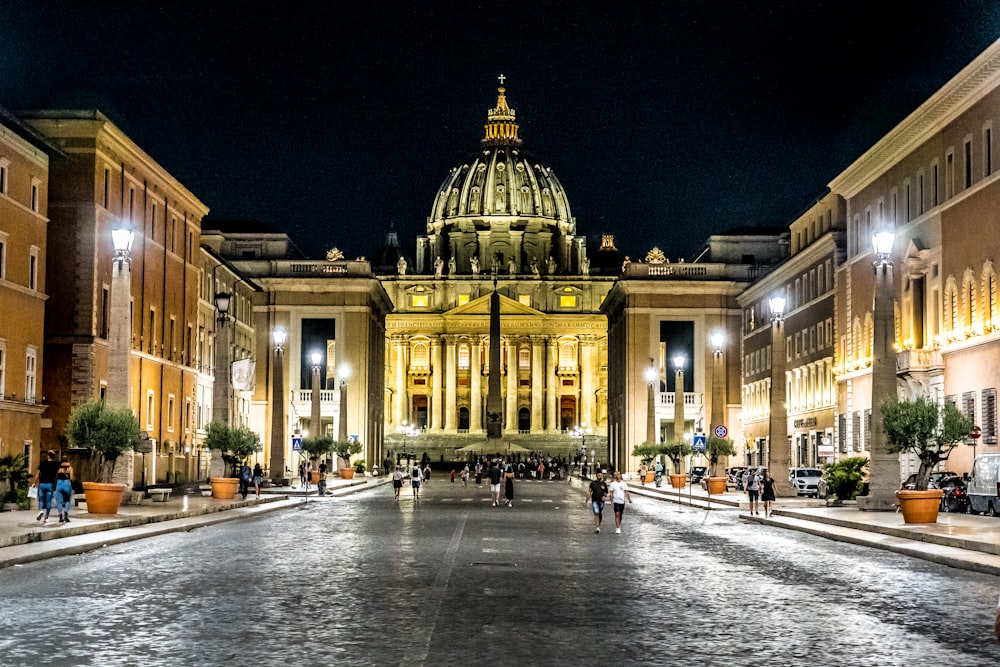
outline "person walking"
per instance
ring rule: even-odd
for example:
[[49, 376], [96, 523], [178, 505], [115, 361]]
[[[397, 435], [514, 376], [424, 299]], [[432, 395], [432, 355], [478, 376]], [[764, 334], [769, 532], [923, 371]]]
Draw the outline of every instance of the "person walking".
[[418, 463], [415, 463], [411, 472], [410, 478], [411, 480], [411, 487], [413, 492], [414, 500], [419, 500], [422, 477], [421, 469]]
[[585, 500], [585, 504], [590, 503], [593, 514], [595, 528], [594, 533], [600, 533], [600, 528], [603, 515], [603, 511], [605, 503], [604, 499], [608, 492], [608, 487], [603, 477], [603, 470], [598, 470], [595, 475], [595, 479], [589, 485]]
[[481, 462], [477, 460], [475, 467], [475, 482], [477, 487], [480, 487], [482, 483], [483, 466]]
[[400, 494], [402, 486], [403, 475], [402, 468], [397, 465], [392, 473], [392, 484], [394, 492], [394, 500], [398, 502]]
[[253, 475], [252, 480], [255, 490], [256, 498], [260, 499], [260, 490], [262, 483], [263, 472], [260, 463], [256, 463], [253, 471]]
[[504, 475], [504, 488], [505, 506], [512, 507], [512, 503], [514, 496], [514, 471], [512, 465], [508, 463], [505, 468]]
[[760, 498], [763, 503], [765, 512], [765, 518], [771, 516], [773, 504], [776, 498], [774, 488], [775, 480], [770, 474], [768, 470], [764, 470], [761, 482], [761, 494]]
[[470, 473], [470, 469], [467, 463], [461, 473], [461, 479], [463, 488], [467, 488], [467, 484]]
[[431, 468], [428, 461], [424, 466], [422, 474], [423, 480], [425, 484], [429, 485], [429, 482], [431, 474]]
[[46, 459], [39, 464], [34, 482], [31, 486], [36, 486], [38, 491], [38, 503], [39, 511], [36, 517], [36, 521], [40, 520], [43, 524], [47, 523], [57, 480], [57, 475], [60, 467], [54, 450], [47, 450]]
[[631, 499], [627, 484], [623, 479], [620, 471], [614, 472], [614, 480], [609, 486], [612, 498], [616, 529], [616, 534], [621, 534], [621, 522], [626, 501], [631, 504]]
[[663, 474], [664, 469], [661, 461], [657, 460], [654, 466], [654, 479], [655, 485], [658, 489], [661, 486]]
[[494, 460], [489, 471], [489, 476], [491, 492], [493, 497], [492, 507], [498, 507], [500, 498], [502, 473], [498, 461]]
[[639, 476], [641, 485], [645, 486], [645, 479], [647, 472], [647, 467], [645, 463], [640, 465], [639, 472]]
[[758, 473], [754, 470], [748, 469], [744, 476], [744, 487], [747, 492], [749, 500], [749, 508], [750, 514], [759, 515], [759, 501], [760, 485], [761, 479]]
[[73, 468], [69, 461], [67, 455], [62, 455], [58, 471], [56, 477], [56, 484], [55, 491], [60, 523], [68, 523], [70, 520], [68, 515], [70, 507], [72, 495]]
[[249, 487], [252, 477], [252, 471], [248, 464], [245, 461], [241, 466], [239, 478], [239, 491], [243, 500], [245, 500], [249, 492]]

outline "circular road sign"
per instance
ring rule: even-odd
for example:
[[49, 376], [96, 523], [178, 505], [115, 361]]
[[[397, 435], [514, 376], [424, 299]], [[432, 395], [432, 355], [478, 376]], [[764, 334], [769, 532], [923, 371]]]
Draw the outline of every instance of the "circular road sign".
[[978, 426], [973, 426], [969, 434], [969, 438], [974, 439], [978, 439], [981, 435], [981, 428]]
[[723, 425], [718, 425], [714, 430], [715, 435], [720, 438], [725, 438], [728, 433], [728, 429]]

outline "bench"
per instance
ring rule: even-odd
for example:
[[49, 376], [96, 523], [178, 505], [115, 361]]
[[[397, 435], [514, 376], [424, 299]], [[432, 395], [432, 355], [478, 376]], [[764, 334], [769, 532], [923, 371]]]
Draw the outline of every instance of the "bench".
[[154, 502], [166, 502], [171, 493], [172, 489], [168, 488], [151, 488], [146, 490], [147, 492]]

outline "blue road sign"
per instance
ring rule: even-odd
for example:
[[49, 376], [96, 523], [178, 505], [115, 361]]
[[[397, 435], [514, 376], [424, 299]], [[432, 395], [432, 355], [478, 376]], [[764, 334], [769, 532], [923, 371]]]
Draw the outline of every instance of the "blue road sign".
[[298, 451], [298, 452], [302, 451], [302, 437], [297, 435], [292, 436], [292, 447], [293, 451]]
[[718, 425], [714, 431], [715, 435], [719, 438], [725, 438], [728, 433], [727, 427], [723, 425]]
[[693, 451], [698, 452], [705, 452], [707, 443], [706, 439], [706, 435], [703, 433], [696, 433], [693, 437]]

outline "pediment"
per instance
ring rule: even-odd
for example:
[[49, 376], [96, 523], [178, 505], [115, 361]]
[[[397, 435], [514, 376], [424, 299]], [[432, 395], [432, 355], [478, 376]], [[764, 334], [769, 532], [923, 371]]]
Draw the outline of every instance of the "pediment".
[[[490, 293], [444, 313], [444, 317], [459, 316], [490, 316]], [[500, 316], [514, 315], [519, 316], [544, 316], [542, 312], [520, 303], [503, 295], [500, 295]]]

